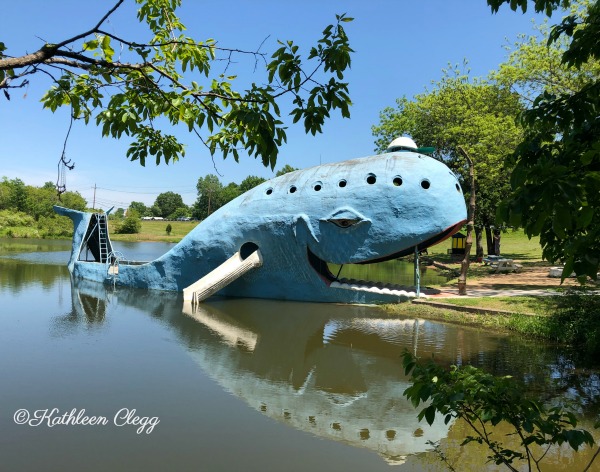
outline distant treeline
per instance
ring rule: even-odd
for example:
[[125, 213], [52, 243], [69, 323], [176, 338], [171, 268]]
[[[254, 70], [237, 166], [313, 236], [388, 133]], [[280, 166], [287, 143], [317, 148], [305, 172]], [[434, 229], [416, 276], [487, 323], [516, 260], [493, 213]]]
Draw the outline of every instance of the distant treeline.
[[[57, 205], [82, 211], [89, 210], [86, 200], [77, 192], [66, 191], [59, 196], [54, 183], [48, 181], [41, 187], [27, 185], [20, 178], [9, 179], [4, 176], [0, 182], [0, 237], [47, 238], [71, 237], [73, 231], [72, 224], [69, 218], [57, 215], [53, 210], [53, 206]], [[197, 184], [198, 196], [196, 202], [189, 206], [184, 203], [181, 195], [170, 191], [159, 194], [153, 205], [148, 206], [141, 202], [132, 201], [128, 209], [119, 208], [110, 215], [111, 219], [118, 220], [115, 228], [117, 232], [128, 233], [137, 233], [140, 229], [139, 221], [141, 217], [150, 216], [173, 220], [184, 218], [194, 218], [202, 220], [222, 206], [238, 196], [265, 181], [263, 177], [249, 176], [239, 184], [233, 182], [226, 185], [222, 184], [216, 175], [211, 174], [199, 178]], [[287, 165], [275, 174], [279, 176], [297, 169]]]
[[[171, 191], [162, 193], [158, 195], [153, 205], [148, 206], [141, 202], [133, 201], [127, 210], [120, 208], [114, 213], [114, 218], [121, 218], [133, 211], [139, 217], [159, 217], [170, 220], [176, 220], [182, 218], [194, 218], [202, 220], [219, 208], [243, 193], [267, 180], [257, 176], [249, 176], [239, 184], [234, 182], [224, 185], [215, 174], [209, 174], [199, 178], [196, 186], [198, 193], [197, 201], [189, 206], [185, 205], [181, 195]], [[297, 170], [287, 164], [275, 174], [278, 176]]]
[[0, 237], [52, 238], [61, 237], [68, 237], [72, 235], [72, 224], [69, 218], [57, 215], [53, 210], [53, 204], [82, 211], [86, 210], [86, 200], [77, 192], [65, 192], [59, 197], [54, 183], [48, 181], [41, 187], [26, 185], [20, 178], [10, 179], [4, 176], [0, 182]]

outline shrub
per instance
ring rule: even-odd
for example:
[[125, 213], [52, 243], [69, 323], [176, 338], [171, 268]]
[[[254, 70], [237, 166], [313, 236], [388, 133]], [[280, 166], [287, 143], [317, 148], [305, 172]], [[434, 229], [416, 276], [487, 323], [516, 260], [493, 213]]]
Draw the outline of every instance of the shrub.
[[0, 210], [0, 230], [10, 227], [31, 227], [35, 226], [35, 219], [31, 216], [25, 213], [17, 211], [5, 210]]
[[141, 221], [139, 215], [134, 211], [129, 211], [127, 216], [120, 225], [116, 226], [115, 232], [121, 234], [136, 234], [140, 232], [141, 228]]
[[600, 297], [584, 293], [573, 293], [560, 297], [556, 297], [556, 311], [551, 316], [549, 320], [549, 327], [554, 337], [561, 342], [568, 343], [581, 349], [589, 355], [596, 355], [600, 354]]
[[38, 221], [38, 228], [42, 237], [44, 238], [63, 237], [71, 237], [73, 233], [73, 226], [71, 220], [67, 217], [58, 215], [49, 217], [41, 216]]

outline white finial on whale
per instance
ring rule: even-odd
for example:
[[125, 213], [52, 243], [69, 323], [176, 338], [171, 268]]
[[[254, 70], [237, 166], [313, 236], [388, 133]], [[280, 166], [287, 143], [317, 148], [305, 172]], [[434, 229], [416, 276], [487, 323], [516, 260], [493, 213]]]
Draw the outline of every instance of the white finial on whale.
[[414, 140], [409, 137], [401, 136], [402, 137], [395, 138], [389, 145], [386, 151], [391, 152], [402, 150], [416, 151], [418, 147]]

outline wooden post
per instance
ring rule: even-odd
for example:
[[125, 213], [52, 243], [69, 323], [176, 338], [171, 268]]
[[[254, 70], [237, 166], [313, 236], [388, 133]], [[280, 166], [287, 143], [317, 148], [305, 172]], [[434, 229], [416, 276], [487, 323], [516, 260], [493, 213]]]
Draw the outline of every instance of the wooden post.
[[475, 186], [475, 175], [473, 162], [469, 156], [459, 145], [458, 150], [462, 156], [466, 159], [469, 166], [469, 178], [471, 189], [470, 199], [468, 209], [467, 234], [465, 242], [465, 254], [461, 264], [460, 274], [458, 280], [458, 285], [459, 295], [467, 295], [467, 289], [466, 280], [470, 259], [470, 255], [473, 239], [472, 232], [473, 234], [476, 203]]

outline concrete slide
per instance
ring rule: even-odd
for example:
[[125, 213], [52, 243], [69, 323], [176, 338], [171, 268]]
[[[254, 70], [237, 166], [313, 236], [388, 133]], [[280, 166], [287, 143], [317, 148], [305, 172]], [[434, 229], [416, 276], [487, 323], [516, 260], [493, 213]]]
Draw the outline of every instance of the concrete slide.
[[234, 281], [249, 271], [262, 265], [263, 260], [259, 250], [257, 249], [246, 258], [242, 258], [240, 252], [236, 252], [232, 257], [203, 277], [183, 290], [184, 297], [184, 301], [190, 301], [195, 304], [202, 301], [214, 294]]

